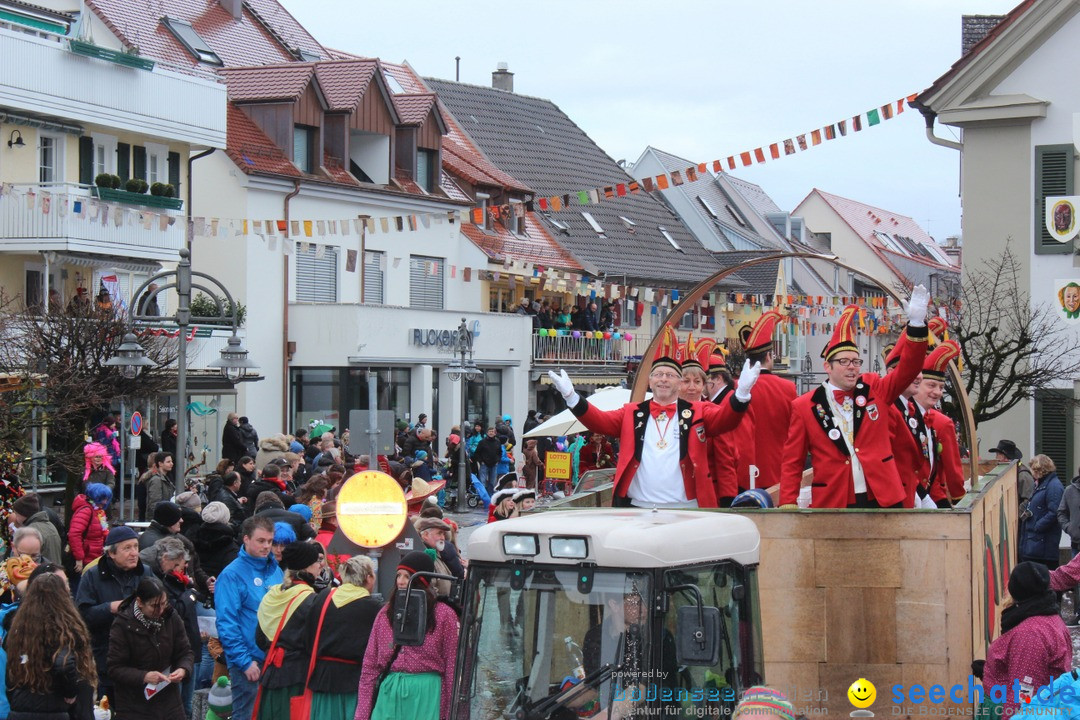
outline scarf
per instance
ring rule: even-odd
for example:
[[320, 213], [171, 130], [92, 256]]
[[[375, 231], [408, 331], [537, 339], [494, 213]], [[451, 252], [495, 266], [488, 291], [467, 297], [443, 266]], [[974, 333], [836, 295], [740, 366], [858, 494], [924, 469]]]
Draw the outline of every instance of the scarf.
[[[300, 595], [314, 594], [313, 588], [299, 581], [285, 590], [281, 584], [272, 586], [264, 597], [258, 608], [257, 617], [260, 628], [267, 639], [273, 641], [279, 624], [284, 627], [303, 601], [303, 598], [299, 598], [289, 606], [290, 601]], [[282, 624], [281, 619], [288, 606], [288, 614]]]
[[370, 592], [364, 587], [346, 583], [338, 587], [331, 600], [336, 608], [340, 608], [356, 600], [362, 599], [370, 596]]
[[174, 570], [169, 574], [174, 578], [178, 580], [185, 588], [191, 587], [192, 583], [191, 579], [186, 575], [178, 571]]
[[1056, 594], [1049, 590], [1043, 594], [1028, 599], [1005, 608], [1001, 614], [1001, 633], [1004, 634], [1030, 617], [1058, 615], [1059, 607]]
[[163, 619], [153, 619], [146, 617], [140, 608], [137, 600], [132, 603], [134, 616], [141, 624], [151, 632], [155, 634], [160, 631], [163, 625]]

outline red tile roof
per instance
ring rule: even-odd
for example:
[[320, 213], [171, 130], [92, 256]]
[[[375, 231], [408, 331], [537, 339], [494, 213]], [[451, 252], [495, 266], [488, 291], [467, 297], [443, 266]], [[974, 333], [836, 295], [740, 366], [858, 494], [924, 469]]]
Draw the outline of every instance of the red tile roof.
[[315, 66], [315, 75], [322, 90], [330, 111], [351, 111], [356, 107], [366, 92], [379, 65], [377, 60], [322, 61]]
[[138, 48], [140, 55], [171, 65], [189, 68], [213, 69], [199, 63], [161, 22], [163, 16], [188, 22], [221, 59], [225, 67], [274, 64], [292, 61], [297, 57], [285, 46], [294, 47], [326, 58], [330, 54], [275, 0], [245, 0], [242, 18], [238, 21], [216, 0], [156, 0], [150, 3], [133, 0], [86, 0], [86, 4], [125, 45]]
[[324, 151], [323, 166], [327, 175], [335, 182], [348, 185], [357, 186], [361, 183], [345, 170], [341, 160], [333, 157], [328, 153]]
[[219, 71], [227, 86], [229, 100], [235, 102], [290, 101], [298, 99], [308, 86], [314, 73], [313, 65], [306, 63], [291, 63], [289, 64], [236, 68], [223, 68]]
[[422, 125], [428, 116], [435, 104], [437, 96], [433, 93], [422, 93], [424, 94], [393, 95], [393, 100], [398, 110], [401, 123], [405, 125]]
[[282, 152], [242, 110], [230, 103], [227, 110], [227, 141], [226, 152], [236, 165], [246, 173], [258, 172], [299, 178], [304, 176]]
[[395, 168], [393, 180], [397, 185], [410, 194], [423, 195], [428, 195], [402, 168]]
[[525, 217], [525, 236], [521, 237], [514, 235], [498, 223], [494, 223], [492, 230], [486, 233], [477, 226], [467, 222], [461, 225], [462, 233], [491, 259], [500, 261], [507, 258], [560, 269], [582, 271], [582, 267], [569, 253], [558, 244], [535, 217], [533, 213], [527, 213]]

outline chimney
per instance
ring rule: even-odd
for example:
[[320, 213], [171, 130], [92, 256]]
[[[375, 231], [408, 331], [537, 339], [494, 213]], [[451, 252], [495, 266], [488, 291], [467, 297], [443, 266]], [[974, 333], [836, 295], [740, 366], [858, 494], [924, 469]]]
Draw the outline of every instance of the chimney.
[[241, 20], [242, 16], [243, 0], [218, 0], [224, 9], [230, 13], [234, 20]]
[[962, 29], [961, 56], [966, 55], [971, 48], [986, 37], [1006, 16], [1000, 15], [963, 15], [962, 20]]
[[508, 62], [498, 62], [496, 71], [492, 73], [492, 87], [501, 90], [513, 93], [513, 80], [514, 74], [508, 71]]

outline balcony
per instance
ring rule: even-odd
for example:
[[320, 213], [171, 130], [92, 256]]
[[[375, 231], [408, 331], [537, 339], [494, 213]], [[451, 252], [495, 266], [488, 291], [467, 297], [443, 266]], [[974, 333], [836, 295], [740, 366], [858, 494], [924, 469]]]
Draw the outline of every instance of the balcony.
[[533, 362], [535, 366], [579, 367], [603, 367], [613, 369], [624, 367], [628, 360], [640, 358], [652, 340], [648, 333], [631, 329], [629, 333], [633, 339], [628, 342], [622, 334], [619, 339], [597, 339], [590, 337], [574, 337], [570, 334], [557, 336], [541, 336], [534, 333], [532, 337], [533, 353]]
[[[153, 261], [175, 261], [184, 240], [184, 224], [182, 215], [156, 210], [143, 213], [129, 206], [107, 204], [92, 197], [91, 187], [70, 183], [56, 183], [43, 185], [11, 185], [11, 191], [0, 200], [0, 251], [35, 253], [43, 251], [72, 252], [116, 256]], [[117, 227], [113, 218], [118, 210], [127, 213], [123, 223]], [[160, 217], [166, 217], [174, 221], [162, 230]], [[107, 222], [103, 223], [100, 213], [107, 207], [110, 213]], [[43, 200], [49, 198], [48, 213], [44, 209]], [[90, 204], [99, 207], [96, 216]], [[30, 192], [35, 193], [31, 204]], [[79, 208], [84, 216], [79, 218]]]
[[146, 70], [145, 64], [135, 67], [99, 56], [88, 56], [72, 50], [69, 38], [42, 31], [33, 35], [0, 27], [0, 105], [9, 110], [56, 118], [197, 145], [221, 148], [225, 146], [226, 90], [214, 75], [187, 69], [183, 72], [168, 70], [161, 62]]

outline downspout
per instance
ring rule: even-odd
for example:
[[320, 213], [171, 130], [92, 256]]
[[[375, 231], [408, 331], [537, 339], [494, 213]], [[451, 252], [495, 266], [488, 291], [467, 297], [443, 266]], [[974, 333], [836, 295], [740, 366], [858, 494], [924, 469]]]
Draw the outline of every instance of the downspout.
[[959, 151], [963, 151], [963, 144], [962, 143], [941, 138], [934, 134], [934, 125], [937, 114], [925, 107], [920, 107], [919, 110], [923, 116], [926, 124], [926, 137], [932, 144], [948, 148]]
[[[283, 343], [282, 347], [283, 375], [282, 390], [283, 394], [282, 415], [282, 428], [285, 433], [289, 433], [288, 414], [289, 372], [289, 343], [288, 339], [289, 329], [289, 279], [288, 260], [290, 253], [287, 248], [283, 248], [283, 274], [282, 278], [283, 296]], [[301, 180], [294, 180], [294, 190], [284, 197], [285, 242], [290, 244], [290, 212], [289, 207], [291, 199], [299, 194], [301, 187]]]
[[192, 204], [193, 186], [192, 175], [194, 162], [215, 152], [216, 148], [211, 148], [188, 158], [187, 176], [186, 205], [187, 210], [186, 217], [186, 244], [188, 252], [192, 252], [194, 235], [192, 219]]

